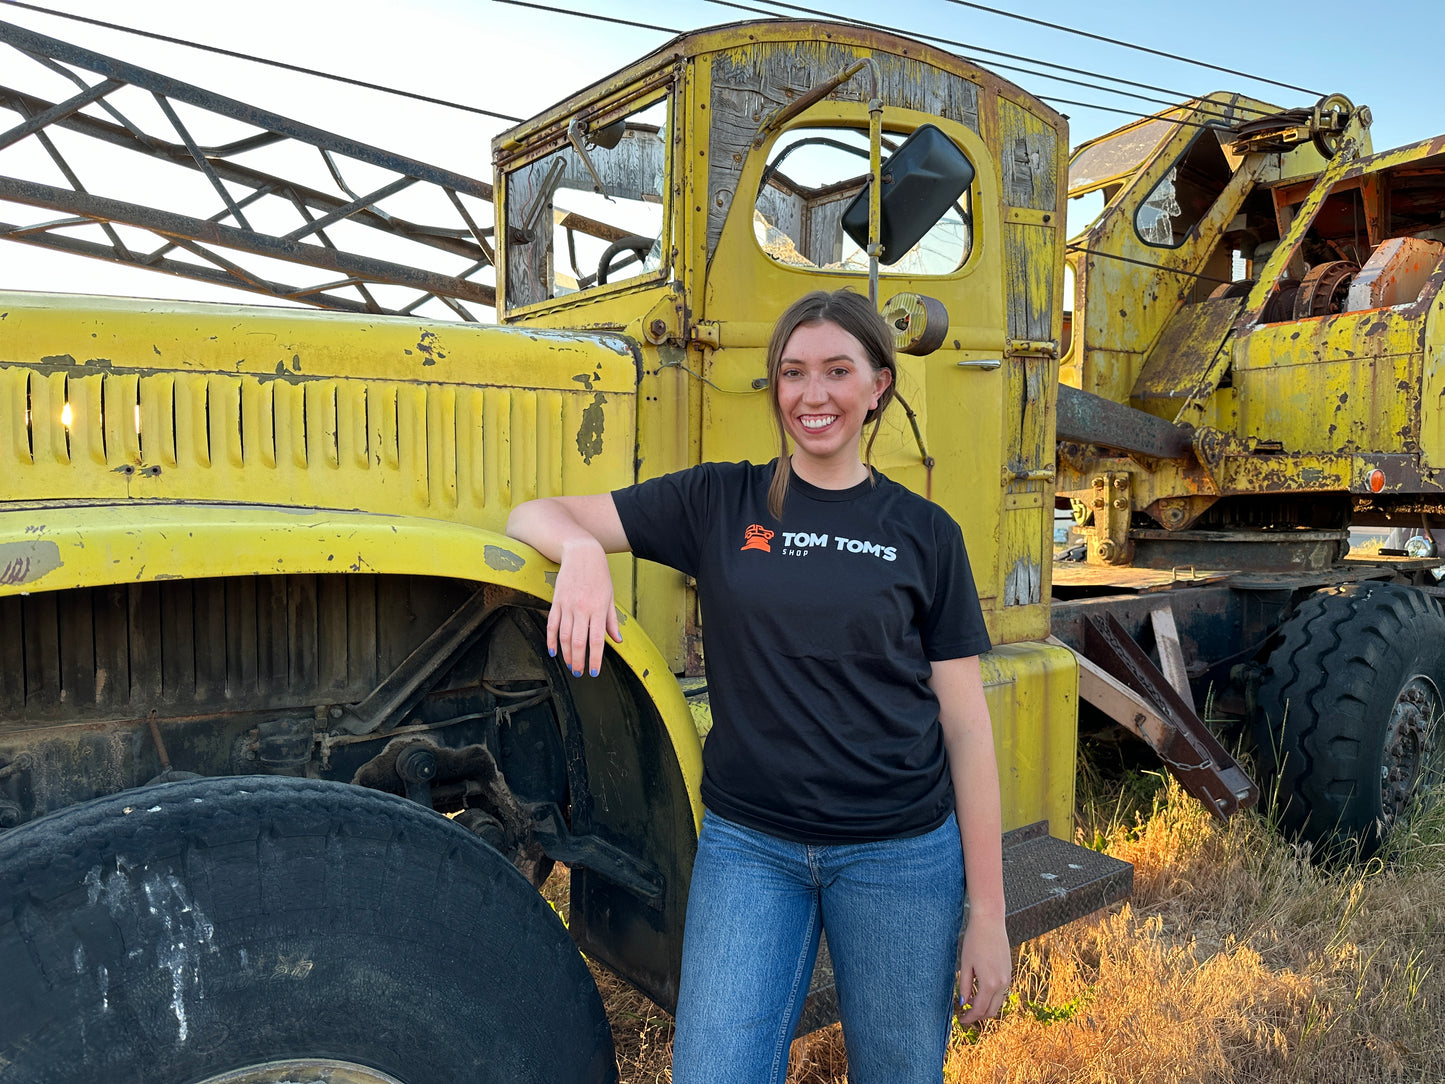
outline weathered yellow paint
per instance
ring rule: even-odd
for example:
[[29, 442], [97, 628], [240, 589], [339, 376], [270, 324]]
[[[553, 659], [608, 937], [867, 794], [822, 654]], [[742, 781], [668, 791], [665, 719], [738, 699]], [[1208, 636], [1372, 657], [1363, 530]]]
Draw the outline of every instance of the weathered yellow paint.
[[528, 497], [614, 488], [632, 481], [637, 366], [630, 343], [619, 337], [415, 323], [298, 311], [3, 294], [0, 333], [0, 461], [9, 500], [165, 499], [292, 504], [422, 516], [499, 529], [511, 505]]
[[1000, 645], [980, 659], [994, 733], [1006, 830], [1046, 817], [1053, 836], [1069, 840], [1073, 835], [1076, 756], [1074, 733], [1061, 727], [1039, 727], [1037, 720], [1077, 717], [1078, 662], [1069, 650], [1032, 642]]
[[[254, 506], [130, 502], [122, 504], [69, 505], [39, 509], [0, 509], [0, 596], [150, 580], [244, 575], [358, 573], [450, 577], [505, 587], [544, 600], [550, 600], [555, 566], [531, 548], [496, 532], [432, 519], [360, 512], [291, 510]], [[682, 692], [668, 665], [645, 631], [624, 612], [621, 616], [623, 643], [608, 646], [644, 686], [660, 713], [678, 759], [696, 821], [700, 825], [701, 746]]]
[[1237, 436], [1281, 442], [1291, 453], [1319, 453], [1365, 449], [1387, 453], [1418, 452], [1422, 403], [1415, 389], [1421, 386], [1421, 321], [1387, 309], [1259, 326], [1247, 335], [1236, 353], [1234, 377], [1238, 396]]

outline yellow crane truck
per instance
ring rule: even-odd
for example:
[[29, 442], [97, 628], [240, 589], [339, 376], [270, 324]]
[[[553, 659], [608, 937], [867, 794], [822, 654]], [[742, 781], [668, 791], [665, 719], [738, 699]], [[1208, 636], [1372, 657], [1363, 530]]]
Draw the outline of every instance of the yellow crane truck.
[[[1000, 756], [1011, 936], [1021, 941], [1126, 894], [1130, 867], [1072, 844], [1078, 681], [1076, 656], [1049, 636], [1054, 453], [1067, 159], [1065, 119], [1021, 89], [938, 49], [856, 27], [768, 21], [689, 33], [495, 139], [493, 185], [386, 152], [14, 26], [0, 25], [0, 45], [43, 68], [52, 94], [1, 87], [0, 202], [58, 217], [0, 226], [9, 239], [309, 301], [309, 309], [0, 293], [0, 1073], [0, 1082], [423, 1084], [616, 1079], [608, 1022], [581, 952], [671, 1008], [698, 820], [701, 738], [707, 720], [703, 629], [693, 584], [670, 569], [614, 558], [625, 635], [595, 679], [574, 680], [543, 649], [552, 565], [501, 533], [510, 506], [533, 496], [604, 491], [700, 462], [774, 455], [763, 352], [772, 320], [809, 289], [875, 286], [899, 337], [904, 408], [877, 441], [880, 469], [944, 505], [962, 524], [995, 648], [982, 660]], [[140, 171], [93, 167], [74, 149], [87, 141], [190, 178], [206, 196], [159, 208]], [[537, 890], [557, 862], [571, 871], [566, 927]], [[924, 221], [897, 199], [943, 176], [955, 185]], [[831, 979], [820, 966], [804, 1028], [828, 1019]], [[25, 147], [51, 168], [41, 180], [4, 162]], [[311, 284], [282, 283], [283, 268], [325, 273]], [[476, 306], [494, 306], [499, 325], [477, 323]], [[362, 234], [392, 246], [364, 254]]]
[[[1307, 109], [1288, 109], [1221, 92], [1165, 111], [1080, 146], [1070, 159], [1069, 198], [1103, 208], [1068, 246], [1073, 288], [1069, 341], [1062, 359], [1057, 437], [1058, 497], [1081, 524], [1076, 558], [1054, 568], [1055, 634], [1086, 655], [1083, 696], [1136, 729], [1167, 729], [1170, 718], [1198, 725], [1197, 710], [1252, 741], [1284, 827], [1323, 848], [1345, 841], [1373, 850], [1443, 775], [1440, 720], [1445, 704], [1445, 626], [1432, 532], [1445, 508], [1445, 371], [1445, 136], [1374, 154], [1368, 109], [1334, 95]], [[1412, 547], [1351, 554], [1351, 528], [1399, 528]], [[1185, 777], [1209, 757], [1203, 744], [1175, 747]], [[1248, 780], [1235, 767], [1229, 779], [1243, 791]]]

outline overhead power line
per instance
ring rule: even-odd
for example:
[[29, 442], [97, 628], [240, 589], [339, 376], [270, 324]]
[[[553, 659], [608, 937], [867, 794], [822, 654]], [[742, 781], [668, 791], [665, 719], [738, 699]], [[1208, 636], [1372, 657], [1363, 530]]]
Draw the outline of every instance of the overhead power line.
[[478, 107], [451, 101], [255, 55], [49, 8], [19, 0], [0, 0], [6, 5], [141, 37], [187, 47], [385, 93], [515, 123], [520, 122], [522, 118]]
[[[410, 99], [518, 124], [523, 118], [475, 106], [178, 37], [54, 9], [22, 0], [0, 0], [5, 5], [153, 40], [160, 41]], [[1171, 99], [1160, 99], [1078, 79], [992, 61], [985, 63], [969, 60], [982, 66], [1019, 72], [1155, 104], [1176, 107], [1195, 98], [1184, 92], [1030, 57], [977, 46], [954, 39], [905, 30], [912, 37], [975, 52], [1172, 95]], [[633, 28], [672, 34], [686, 33], [684, 29], [521, 0], [493, 0], [497, 3]], [[889, 26], [776, 0], [762, 0], [775, 7], [840, 22], [891, 31]], [[1134, 117], [1141, 111], [1052, 96], [1038, 95], [1042, 101]], [[778, 12], [728, 0], [707, 0], [721, 6], [778, 19]], [[1199, 102], [1193, 108], [1203, 116], [1230, 119], [1215, 103]], [[1199, 127], [1217, 126], [1190, 121], [1178, 122]], [[1237, 111], [1260, 113], [1257, 109], [1239, 106]], [[1260, 78], [1232, 72], [1254, 80]], [[1083, 31], [1069, 31], [1096, 37]]]
[[[910, 37], [1005, 60], [1015, 60], [1052, 70], [1044, 71], [990, 60], [985, 63], [968, 56], [962, 58], [981, 67], [1017, 72], [1080, 86], [1118, 96], [1171, 106], [1197, 98], [1194, 94], [1037, 58], [991, 49], [954, 39], [915, 31], [902, 31], [880, 23], [778, 0], [761, 0], [775, 8], [889, 32], [903, 33]], [[1072, 78], [1072, 75], [1080, 75], [1168, 95], [1166, 100]], [[776, 17], [776, 12], [729, 0], [705, 0], [718, 6]], [[1041, 100], [1133, 115], [1139, 112], [1040, 95]], [[1267, 111], [1240, 106], [1239, 111], [1263, 115]], [[1204, 112], [1213, 112], [1225, 120], [1226, 114], [1207, 107]], [[1071, 76], [1054, 75], [1052, 71], [1070, 72]]]
[[494, 2], [552, 13], [568, 14], [577, 17], [611, 24], [675, 34], [685, 33], [681, 29], [662, 26], [593, 13], [560, 9], [548, 5], [520, 0], [494, 0]]
[[952, 4], [1001, 16], [1058, 31], [1224, 73], [1234, 75], [1283, 88], [1321, 97], [1324, 92], [1317, 91], [1224, 67], [1207, 62], [1090, 32], [1042, 20], [967, 0], [946, 0]]

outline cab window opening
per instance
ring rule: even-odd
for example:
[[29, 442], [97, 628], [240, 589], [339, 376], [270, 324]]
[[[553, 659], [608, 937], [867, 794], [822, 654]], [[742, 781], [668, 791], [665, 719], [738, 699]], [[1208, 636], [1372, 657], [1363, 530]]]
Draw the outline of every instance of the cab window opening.
[[[843, 229], [842, 217], [850, 202], [868, 183], [869, 140], [866, 128], [821, 127], [796, 128], [783, 134], [773, 145], [756, 195], [753, 213], [753, 231], [762, 250], [776, 262], [797, 267], [866, 275], [869, 258]], [[965, 191], [916, 246], [884, 269], [884, 274], [940, 276], [958, 270], [966, 261], [972, 248], [972, 191]], [[891, 154], [903, 140], [900, 133], [888, 133], [882, 138], [885, 156]]]
[[670, 247], [664, 235], [670, 123], [668, 96], [654, 99], [617, 121], [582, 137], [582, 150], [569, 143], [552, 153], [509, 171], [505, 177], [507, 204], [507, 306], [509, 310], [625, 281], [660, 277], [666, 269], [664, 255]]

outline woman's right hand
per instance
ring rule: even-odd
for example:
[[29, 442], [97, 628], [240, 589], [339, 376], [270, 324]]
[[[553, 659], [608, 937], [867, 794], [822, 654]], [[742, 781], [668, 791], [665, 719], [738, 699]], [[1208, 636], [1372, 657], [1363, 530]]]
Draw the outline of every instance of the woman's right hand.
[[575, 676], [580, 677], [585, 672], [594, 677], [599, 675], [605, 636], [620, 644], [621, 636], [610, 571], [602, 545], [594, 538], [571, 539], [563, 545], [547, 627], [548, 654], [555, 655], [560, 649], [564, 661]]
[[512, 510], [507, 523], [507, 534], [533, 546], [559, 565], [547, 625], [547, 648], [553, 657], [559, 651], [574, 676], [599, 675], [605, 638], [621, 643], [620, 627], [606, 554], [624, 552], [630, 548], [611, 494], [542, 498], [522, 503]]

